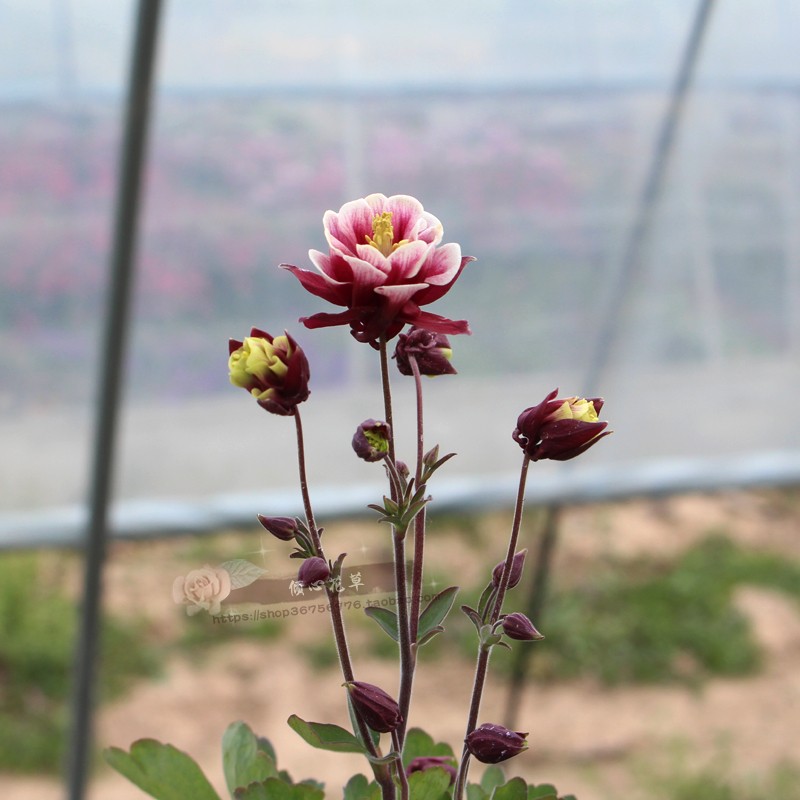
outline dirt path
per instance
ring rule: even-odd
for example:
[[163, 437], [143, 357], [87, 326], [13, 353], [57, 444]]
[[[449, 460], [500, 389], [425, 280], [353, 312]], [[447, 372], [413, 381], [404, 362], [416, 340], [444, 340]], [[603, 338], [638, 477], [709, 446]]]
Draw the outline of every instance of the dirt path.
[[[637, 776], [644, 769], [668, 766], [678, 757], [684, 765], [706, 765], [724, 752], [733, 770], [745, 774], [764, 771], [798, 756], [795, 743], [800, 739], [800, 610], [792, 600], [772, 590], [741, 587], [735, 598], [740, 609], [749, 616], [766, 655], [764, 671], [751, 679], [710, 681], [701, 690], [681, 687], [628, 687], [607, 689], [585, 681], [529, 689], [519, 716], [530, 726], [530, 750], [510, 763], [508, 772], [537, 781], [550, 781], [583, 800], [609, 800], [618, 793], [627, 798], [647, 797]], [[184, 654], [171, 660], [161, 681], [142, 684], [100, 713], [98, 741], [127, 747], [136, 737], [153, 736], [192, 753], [221, 792], [224, 788], [219, 753], [219, 740], [228, 723], [239, 718], [276, 743], [280, 762], [296, 777], [315, 776], [326, 781], [332, 798], [353, 771], [365, 771], [362, 759], [313, 751], [284, 725], [291, 712], [308, 719], [345, 723], [337, 673], [313, 671], [297, 654], [294, 642], [328, 635], [327, 621], [321, 618], [271, 643], [239, 642], [218, 647], [194, 664]], [[797, 497], [764, 493], [701, 497], [576, 509], [565, 516], [560, 562], [589, 559], [599, 553], [672, 555], [684, 549], [710, 530], [725, 528], [739, 543], [800, 558]], [[463, 712], [471, 680], [470, 663], [448, 656], [420, 670], [415, 695], [416, 709], [424, 709], [424, 725], [435, 738], [457, 743], [463, 736]], [[110, 574], [108, 603], [119, 610], [134, 592], [147, 599], [146, 611], [165, 615], [161, 597], [182, 557], [172, 546], [159, 545], [136, 560], [116, 559]], [[60, 800], [64, 793], [54, 781], [0, 776], [0, 796], [6, 800]], [[144, 795], [106, 769], [100, 769], [93, 784], [89, 800], [140, 800]], [[393, 663], [378, 660], [360, 665], [362, 678], [391, 688], [396, 681]], [[484, 709], [503, 708], [504, 691], [494, 683], [485, 698]], [[453, 541], [445, 535], [430, 549], [433, 561], [453, 552]], [[172, 608], [163, 625], [164, 636], [176, 625]], [[325, 535], [361, 536], [332, 529]]]

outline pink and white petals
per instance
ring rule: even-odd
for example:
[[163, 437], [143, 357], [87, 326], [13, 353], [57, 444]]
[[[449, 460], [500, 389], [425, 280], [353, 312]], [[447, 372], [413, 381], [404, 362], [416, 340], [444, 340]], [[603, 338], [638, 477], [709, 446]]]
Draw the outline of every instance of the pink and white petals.
[[448, 292], [471, 257], [462, 257], [460, 245], [453, 243], [440, 246], [444, 228], [438, 218], [427, 212], [416, 198], [406, 195], [387, 196], [374, 193], [365, 198], [345, 203], [338, 212], [327, 211], [322, 219], [330, 252], [310, 251], [309, 257], [317, 272], [311, 272], [286, 263], [281, 265], [297, 277], [303, 287], [316, 296], [349, 309], [339, 314], [316, 314], [301, 321], [309, 328], [348, 324], [355, 338], [376, 347], [380, 339], [390, 340], [407, 324], [417, 324], [445, 333], [470, 333], [467, 321], [455, 321], [421, 312], [420, 307], [435, 301]]

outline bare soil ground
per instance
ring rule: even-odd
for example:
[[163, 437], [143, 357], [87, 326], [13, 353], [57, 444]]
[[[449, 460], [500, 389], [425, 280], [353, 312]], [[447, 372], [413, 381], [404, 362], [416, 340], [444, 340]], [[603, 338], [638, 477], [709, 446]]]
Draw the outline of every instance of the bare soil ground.
[[[664, 686], [606, 688], [587, 681], [528, 687], [519, 716], [529, 733], [530, 750], [507, 765], [507, 774], [519, 774], [535, 782], [549, 781], [583, 800], [648, 797], [642, 771], [667, 768], [678, 758], [688, 767], [708, 765], [724, 753], [732, 770], [743, 775], [763, 772], [788, 761], [800, 762], [800, 609], [790, 597], [764, 588], [742, 587], [735, 600], [751, 620], [766, 657], [764, 669], [753, 678], [712, 680], [699, 688]], [[291, 712], [304, 718], [346, 724], [337, 671], [313, 669], [298, 652], [298, 644], [313, 642], [329, 635], [327, 618], [294, 620], [279, 638], [265, 642], [235, 640], [194, 657], [181, 653], [170, 658], [160, 681], [142, 683], [99, 712], [98, 744], [127, 747], [134, 739], [153, 736], [191, 753], [222, 793], [224, 788], [220, 760], [220, 740], [227, 723], [241, 718], [276, 744], [281, 765], [298, 778], [314, 776], [327, 782], [330, 797], [337, 797], [349, 774], [366, 769], [361, 757], [336, 755], [310, 749], [285, 726]], [[588, 569], [600, 555], [672, 557], [711, 531], [724, 531], [742, 545], [800, 560], [800, 494], [766, 491], [639, 501], [576, 508], [564, 513], [557, 569], [565, 572]], [[178, 635], [184, 621], [169, 597], [173, 578], [202, 561], [201, 545], [186, 541], [116, 547], [105, 586], [108, 606], [117, 613], [143, 613], [166, 643]], [[455, 745], [463, 738], [464, 712], [471, 683], [471, 664], [456, 653], [421, 666], [416, 686], [413, 725], [423, 726], [436, 738]], [[447, 565], [463, 586], [476, 581], [502, 554], [506, 516], [492, 514], [481, 520], [479, 538], [466, 542], [443, 530], [430, 538], [429, 563]], [[65, 790], [53, 779], [0, 775], [0, 796], [5, 800], [61, 800]], [[381, 556], [378, 532], [361, 524], [331, 526], [325, 537], [352, 552], [369, 541], [369, 561]], [[90, 800], [137, 800], [145, 796], [102, 765], [95, 773]], [[391, 690], [397, 682], [392, 662], [358, 657], [357, 676]], [[504, 707], [505, 689], [494, 681], [485, 697], [483, 718]], [[258, 547], [256, 535], [226, 539], [231, 558]], [[364, 635], [357, 625], [354, 638]], [[209, 637], [216, 635], [209, 621]]]

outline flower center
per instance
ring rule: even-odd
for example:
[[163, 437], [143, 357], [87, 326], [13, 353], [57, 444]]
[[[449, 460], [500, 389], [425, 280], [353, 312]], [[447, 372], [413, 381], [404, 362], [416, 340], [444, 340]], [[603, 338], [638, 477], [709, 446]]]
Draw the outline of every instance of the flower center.
[[373, 232], [372, 237], [365, 235], [366, 242], [380, 251], [383, 255], [387, 257], [399, 247], [409, 240], [402, 240], [396, 243], [394, 241], [394, 231], [392, 223], [392, 212], [384, 212], [373, 217], [372, 226]]

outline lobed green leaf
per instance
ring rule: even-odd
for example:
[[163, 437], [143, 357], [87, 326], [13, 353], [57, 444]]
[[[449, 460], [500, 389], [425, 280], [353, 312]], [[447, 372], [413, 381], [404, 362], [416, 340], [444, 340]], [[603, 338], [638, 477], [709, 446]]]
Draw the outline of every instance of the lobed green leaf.
[[152, 739], [142, 739], [133, 743], [129, 753], [119, 748], [108, 748], [103, 752], [106, 762], [138, 787], [158, 800], [185, 800], [190, 797], [194, 800], [221, 800], [195, 761], [187, 754], [170, 745], [164, 744]]
[[259, 740], [245, 722], [233, 722], [227, 729], [222, 740], [224, 774], [229, 791], [233, 794], [237, 788], [245, 787], [254, 782], [260, 782], [272, 777], [278, 777], [278, 772], [274, 759], [274, 751], [266, 740]]
[[413, 772], [408, 779], [410, 800], [450, 800], [450, 774], [442, 768], [435, 767], [419, 772]]
[[490, 796], [490, 800], [527, 800], [528, 796], [528, 788], [527, 784], [522, 778], [516, 777], [504, 784], [495, 788]]
[[344, 789], [343, 800], [381, 800], [381, 791], [380, 787], [375, 781], [369, 782], [367, 778], [361, 774], [357, 774], [350, 779]]
[[[235, 800], [324, 800], [324, 792], [319, 786], [304, 783], [296, 784], [288, 784], [276, 778], [269, 778], [265, 781], [252, 783], [246, 787], [238, 788], [234, 793]], [[191, 796], [187, 795], [183, 799], [186, 800]], [[193, 796], [190, 800], [196, 800]]]
[[450, 745], [443, 742], [439, 743], [435, 743], [431, 736], [419, 728], [411, 728], [407, 732], [404, 744], [403, 753], [403, 763], [406, 768], [414, 758], [429, 756], [454, 756], [453, 751]]
[[361, 743], [353, 734], [337, 725], [326, 723], [308, 722], [295, 715], [291, 715], [288, 720], [289, 726], [304, 739], [307, 743], [316, 748], [335, 752], [358, 753], [365, 753], [365, 749]]

